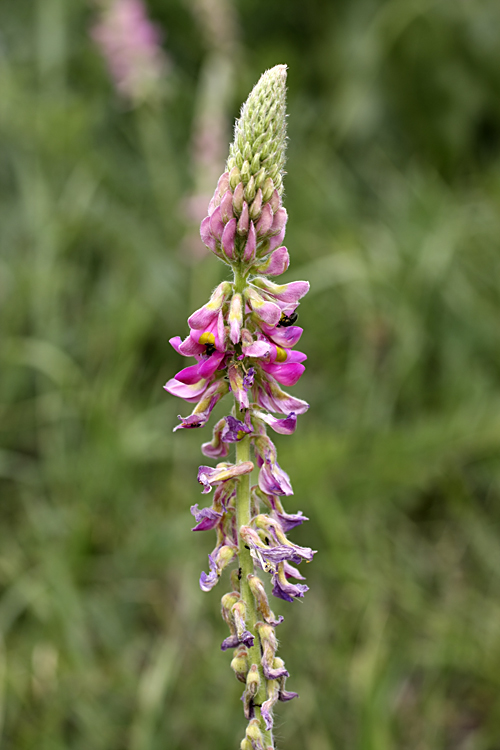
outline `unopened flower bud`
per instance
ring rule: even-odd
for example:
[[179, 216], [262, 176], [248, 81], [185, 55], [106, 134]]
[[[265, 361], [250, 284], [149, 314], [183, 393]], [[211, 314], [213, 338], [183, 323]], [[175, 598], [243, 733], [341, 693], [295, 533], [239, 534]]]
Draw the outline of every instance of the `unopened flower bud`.
[[244, 235], [248, 232], [249, 220], [249, 214], [248, 205], [245, 200], [243, 204], [241, 215], [238, 221], [237, 227], [237, 231], [240, 236]]
[[271, 207], [269, 203], [266, 203], [263, 207], [259, 221], [257, 223], [256, 228], [258, 236], [263, 236], [267, 234], [271, 228], [273, 223], [273, 215]]
[[257, 191], [249, 209], [249, 215], [251, 220], [256, 221], [259, 217], [261, 212], [262, 204], [262, 190], [259, 188]]
[[266, 171], [264, 167], [262, 167], [255, 175], [255, 183], [257, 188], [263, 188], [266, 181]]
[[249, 719], [253, 719], [255, 714], [253, 700], [259, 689], [260, 685], [260, 678], [258, 668], [256, 664], [252, 664], [246, 678], [246, 688], [242, 696], [242, 700], [244, 705], [244, 710], [245, 718]]
[[[260, 174], [257, 187], [261, 187], [267, 177], [276, 178], [281, 175], [285, 163], [286, 127], [285, 101], [286, 95], [286, 66], [278, 65], [263, 74], [242, 108], [241, 116], [235, 126], [235, 138], [231, 146], [228, 168], [232, 168], [234, 160], [242, 172], [241, 179], [246, 184], [252, 175]], [[265, 169], [265, 176], [259, 173]]]
[[275, 189], [274, 189], [271, 196], [269, 200], [273, 213], [274, 215], [279, 208], [280, 208], [281, 204], [281, 199], [279, 194], [277, 190]]
[[263, 189], [263, 201], [268, 202], [271, 198], [275, 189], [273, 181], [269, 176], [264, 182]]
[[246, 684], [247, 680], [248, 666], [248, 653], [247, 649], [243, 644], [236, 650], [230, 665], [234, 672], [237, 679]]
[[260, 169], [260, 157], [259, 153], [256, 153], [253, 158], [251, 162], [251, 173], [255, 175]]
[[[240, 174], [238, 167], [235, 165], [225, 174], [228, 174], [228, 186], [233, 192], [240, 179], [241, 179]], [[229, 159], [228, 161], [228, 168], [229, 166]]]
[[252, 174], [245, 188], [244, 197], [248, 204], [252, 202], [254, 198], [256, 193], [255, 180]]
[[246, 737], [241, 741], [240, 746], [240, 750], [252, 750], [252, 743]]
[[244, 193], [244, 186], [242, 182], [239, 182], [236, 186], [234, 190], [233, 197], [233, 207], [235, 212], [241, 213], [243, 207]]
[[233, 632], [234, 630], [234, 621], [232, 613], [232, 608], [236, 602], [240, 600], [240, 594], [235, 591], [224, 594], [221, 600], [221, 613], [223, 618]]
[[279, 175], [279, 168], [276, 164], [271, 170], [269, 174], [270, 174], [271, 180], [272, 178], [276, 185], [276, 183], [277, 179]]
[[250, 170], [250, 165], [248, 161], [249, 160], [245, 160], [241, 167], [240, 171], [241, 173], [241, 179], [245, 185], [246, 185], [249, 180], [251, 175]]
[[226, 224], [229, 220], [233, 218], [232, 203], [233, 196], [231, 190], [228, 189], [224, 194], [221, 200], [220, 209], [221, 207], [221, 215], [222, 221]]
[[260, 685], [260, 678], [257, 665], [253, 664], [248, 672], [246, 680], [247, 690], [252, 696], [256, 695], [259, 689]]
[[265, 750], [262, 733], [260, 727], [260, 723], [258, 719], [252, 719], [249, 723], [246, 730], [246, 737], [250, 740], [251, 744], [253, 750]]

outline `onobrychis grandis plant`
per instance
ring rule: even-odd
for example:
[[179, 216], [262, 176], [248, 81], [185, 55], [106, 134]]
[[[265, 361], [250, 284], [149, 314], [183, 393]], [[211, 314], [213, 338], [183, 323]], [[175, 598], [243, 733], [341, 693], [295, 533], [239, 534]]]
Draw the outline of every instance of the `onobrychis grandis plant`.
[[[198, 478], [206, 495], [214, 489], [212, 506], [200, 509], [197, 503], [190, 508], [196, 523], [194, 531], [216, 530], [216, 546], [208, 557], [209, 573], [201, 572], [200, 587], [209, 592], [218, 582], [224, 569], [234, 564], [230, 577], [232, 590], [221, 597], [222, 616], [230, 631], [222, 643], [222, 650], [235, 649], [231, 667], [245, 687], [242, 698], [247, 727], [241, 750], [273, 750], [273, 708], [278, 700], [287, 701], [298, 696], [284, 687], [288, 672], [277, 652], [276, 628], [283, 619], [272, 612], [261, 573], [271, 576], [272, 595], [292, 603], [308, 590], [296, 565], [311, 561], [315, 551], [290, 542], [286, 534], [307, 519], [301, 512], [287, 514], [281, 498], [294, 494], [288, 474], [279, 466], [276, 449], [266, 429], [289, 436], [296, 428], [297, 416], [308, 409], [307, 403], [284, 392], [280, 386], [293, 386], [303, 374], [306, 355], [294, 349], [303, 331], [296, 324], [299, 301], [310, 288], [305, 280], [279, 285], [268, 279], [284, 273], [289, 265], [289, 253], [283, 242], [288, 215], [282, 203], [286, 139], [286, 65], [279, 65], [264, 73], [244, 104], [224, 172], [220, 178], [201, 228], [201, 240], [218, 258], [233, 269], [233, 280], [220, 283], [207, 303], [188, 318], [189, 334], [184, 340], [177, 336], [169, 341], [180, 355], [196, 358], [196, 363], [181, 370], [164, 386], [168, 392], [196, 405], [190, 416], [182, 417], [174, 430], [204, 427], [217, 403], [230, 392], [234, 401], [229, 414], [214, 424], [212, 441], [202, 444], [202, 453], [219, 464], [199, 467]], [[255, 462], [258, 469], [258, 484], [250, 485]], [[234, 462], [227, 461], [234, 444]]]

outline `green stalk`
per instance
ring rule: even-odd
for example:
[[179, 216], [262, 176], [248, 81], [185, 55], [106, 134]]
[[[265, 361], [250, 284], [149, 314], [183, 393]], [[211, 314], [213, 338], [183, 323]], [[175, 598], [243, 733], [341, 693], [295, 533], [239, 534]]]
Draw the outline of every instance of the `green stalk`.
[[[240, 592], [246, 608], [246, 627], [254, 636], [254, 646], [248, 649], [249, 661], [249, 667], [256, 663], [260, 677], [260, 687], [255, 699], [255, 716], [260, 719], [261, 730], [267, 746], [274, 747], [272, 731], [266, 729], [265, 724], [261, 716], [260, 706], [267, 698], [267, 681], [263, 673], [259, 638], [255, 626], [257, 619], [257, 615], [254, 598], [249, 586], [247, 576], [254, 573], [254, 561], [239, 532], [240, 527], [249, 525], [251, 519], [250, 506], [250, 473], [240, 477], [237, 484], [236, 505], [236, 522], [238, 530], [238, 546], [239, 566], [241, 570]], [[236, 464], [251, 460], [250, 438], [248, 435], [236, 443]], [[240, 269], [235, 270], [234, 282], [235, 286], [235, 292], [243, 293], [248, 277], [242, 273]], [[245, 415], [244, 411], [239, 411], [238, 404], [235, 403], [236, 412], [240, 420], [244, 421]]]

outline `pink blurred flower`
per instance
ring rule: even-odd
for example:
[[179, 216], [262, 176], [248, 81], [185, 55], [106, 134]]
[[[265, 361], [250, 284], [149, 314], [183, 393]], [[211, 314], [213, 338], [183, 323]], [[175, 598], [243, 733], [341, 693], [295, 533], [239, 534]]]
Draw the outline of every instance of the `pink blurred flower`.
[[142, 0], [112, 0], [103, 9], [99, 20], [91, 30], [91, 34], [106, 61], [112, 78], [118, 92], [133, 104], [137, 104], [155, 94], [167, 67], [167, 59], [160, 45], [162, 34], [157, 25], [152, 23], [147, 15], [146, 9]]

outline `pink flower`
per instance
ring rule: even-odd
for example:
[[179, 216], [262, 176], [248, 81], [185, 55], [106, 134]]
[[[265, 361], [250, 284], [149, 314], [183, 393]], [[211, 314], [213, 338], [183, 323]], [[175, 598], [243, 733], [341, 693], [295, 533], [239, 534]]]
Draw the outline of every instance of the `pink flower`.
[[167, 60], [160, 46], [161, 33], [158, 27], [149, 20], [142, 0], [114, 0], [103, 10], [98, 23], [91, 29], [91, 36], [99, 47], [107, 63], [118, 92], [133, 103], [146, 99], [156, 92], [167, 67]]

